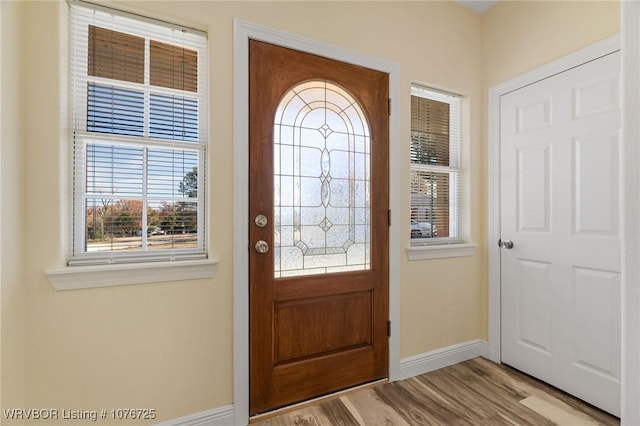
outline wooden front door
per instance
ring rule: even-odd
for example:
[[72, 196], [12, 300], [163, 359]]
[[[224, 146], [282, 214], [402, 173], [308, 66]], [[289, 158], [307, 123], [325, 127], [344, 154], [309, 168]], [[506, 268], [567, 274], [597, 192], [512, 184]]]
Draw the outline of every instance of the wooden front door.
[[250, 41], [250, 125], [249, 179], [250, 297], [250, 414], [254, 414], [386, 377], [388, 369], [388, 196], [388, 74], [256, 41]]

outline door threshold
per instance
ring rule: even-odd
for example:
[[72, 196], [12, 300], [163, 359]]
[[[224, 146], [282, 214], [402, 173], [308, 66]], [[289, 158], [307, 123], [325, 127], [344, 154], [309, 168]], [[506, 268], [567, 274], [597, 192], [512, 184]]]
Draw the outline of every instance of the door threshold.
[[350, 394], [361, 390], [375, 387], [381, 384], [387, 383], [389, 382], [388, 378], [385, 378], [353, 387], [318, 397], [293, 404], [267, 412], [254, 415], [249, 417], [249, 424], [250, 424], [301, 409], [323, 402], [338, 398], [347, 394]]

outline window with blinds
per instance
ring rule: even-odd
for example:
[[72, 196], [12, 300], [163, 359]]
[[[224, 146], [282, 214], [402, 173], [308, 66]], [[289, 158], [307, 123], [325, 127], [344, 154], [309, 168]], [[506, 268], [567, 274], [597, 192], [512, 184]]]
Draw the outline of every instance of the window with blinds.
[[69, 264], [95, 264], [206, 258], [205, 197], [208, 104], [207, 99], [207, 37], [203, 32], [80, 2], [71, 4], [71, 58], [73, 182], [73, 219], [72, 254]]
[[462, 97], [418, 86], [411, 86], [411, 97], [410, 191], [411, 195], [411, 244], [443, 244], [461, 242], [459, 237], [460, 182], [461, 117]]

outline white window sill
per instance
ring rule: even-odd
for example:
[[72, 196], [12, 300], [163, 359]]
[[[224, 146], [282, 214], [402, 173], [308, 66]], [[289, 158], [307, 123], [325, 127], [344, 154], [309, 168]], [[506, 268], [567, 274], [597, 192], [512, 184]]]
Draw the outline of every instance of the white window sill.
[[54, 290], [68, 290], [136, 284], [211, 278], [215, 276], [218, 264], [217, 260], [205, 259], [207, 260], [192, 260], [165, 262], [154, 262], [110, 265], [88, 266], [76, 266], [44, 271]]
[[409, 261], [420, 260], [442, 258], [473, 256], [475, 253], [477, 248], [477, 244], [467, 243], [460, 243], [458, 244], [445, 244], [439, 245], [417, 246], [410, 247], [406, 249], [407, 256]]

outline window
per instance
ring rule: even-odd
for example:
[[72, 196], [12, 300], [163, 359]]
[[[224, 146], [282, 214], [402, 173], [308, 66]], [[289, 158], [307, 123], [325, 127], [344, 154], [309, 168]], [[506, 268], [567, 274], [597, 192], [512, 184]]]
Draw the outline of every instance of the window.
[[417, 86], [412, 86], [411, 97], [411, 143], [410, 147], [411, 237], [412, 245], [445, 244], [462, 242], [459, 235], [460, 207], [460, 169], [461, 119], [462, 97]]
[[207, 36], [198, 31], [90, 5], [76, 3], [71, 6], [71, 58], [73, 181], [73, 225], [71, 265], [200, 259], [206, 258], [205, 188], [207, 137]]

